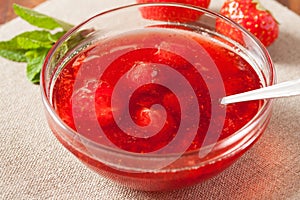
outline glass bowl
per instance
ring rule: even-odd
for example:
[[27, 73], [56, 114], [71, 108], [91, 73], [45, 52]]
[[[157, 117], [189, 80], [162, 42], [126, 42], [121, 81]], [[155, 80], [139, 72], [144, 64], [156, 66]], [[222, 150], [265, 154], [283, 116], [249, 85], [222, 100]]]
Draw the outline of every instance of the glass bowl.
[[221, 172], [229, 166], [252, 146], [266, 129], [271, 115], [272, 100], [266, 100], [247, 102], [228, 105], [220, 105], [219, 101], [223, 96], [252, 89], [269, 86], [275, 84], [275, 74], [273, 64], [265, 47], [253, 36], [237, 24], [226, 18], [209, 10], [180, 4], [166, 3], [129, 5], [100, 13], [72, 29], [56, 43], [47, 56], [41, 73], [41, 82], [42, 98], [48, 123], [59, 142], [87, 166], [101, 175], [128, 187], [140, 190], [155, 191], [176, 189], [199, 183]]

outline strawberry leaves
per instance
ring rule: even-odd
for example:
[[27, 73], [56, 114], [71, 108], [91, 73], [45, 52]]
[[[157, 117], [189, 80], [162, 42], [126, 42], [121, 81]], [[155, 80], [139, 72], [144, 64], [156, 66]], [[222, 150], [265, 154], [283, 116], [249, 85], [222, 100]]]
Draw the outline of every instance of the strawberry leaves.
[[36, 30], [32, 31], [24, 32], [14, 37], [8, 41], [0, 41], [0, 56], [15, 62], [26, 62], [27, 64], [26, 74], [28, 79], [33, 83], [39, 83], [40, 78], [39, 78], [41, 69], [43, 65], [44, 60], [48, 52], [56, 41], [70, 29], [74, 26], [62, 21], [37, 12], [21, 6], [15, 4], [13, 7], [16, 14], [29, 23], [43, 30]]

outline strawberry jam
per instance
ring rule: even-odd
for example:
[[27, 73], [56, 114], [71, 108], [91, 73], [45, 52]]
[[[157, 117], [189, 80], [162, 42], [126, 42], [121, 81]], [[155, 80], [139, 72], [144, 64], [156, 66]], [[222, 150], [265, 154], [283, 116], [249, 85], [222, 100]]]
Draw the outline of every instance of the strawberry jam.
[[[218, 42], [197, 34], [190, 33], [184, 30], [174, 30], [166, 28], [149, 28], [112, 37], [108, 39], [103, 39], [71, 58], [62, 69], [55, 82], [52, 93], [52, 103], [57, 113], [65, 124], [92, 143], [102, 145], [108, 148], [129, 153], [151, 155], [179, 154], [198, 151], [203, 147], [214, 144], [232, 135], [250, 121], [257, 113], [261, 105], [261, 101], [253, 101], [233, 104], [225, 106], [218, 103], [223, 96], [260, 88], [261, 84], [259, 77], [249, 63], [234, 51]], [[140, 189], [145, 189], [138, 180], [148, 180], [147, 187], [153, 187], [148, 190], [155, 190], [159, 188], [176, 188], [179, 184], [188, 185], [211, 174], [218, 167], [223, 168], [231, 163], [233, 159], [210, 165], [206, 168], [180, 172], [169, 171], [153, 173], [149, 172], [133, 173], [105, 165], [89, 155], [92, 151], [84, 147], [79, 151], [63, 142], [63, 144], [85, 163], [100, 173], [128, 185], [127, 181], [133, 179], [137, 179], [136, 185], [129, 186]], [[161, 167], [172, 166], [172, 161]], [[139, 167], [144, 165], [140, 162]]]

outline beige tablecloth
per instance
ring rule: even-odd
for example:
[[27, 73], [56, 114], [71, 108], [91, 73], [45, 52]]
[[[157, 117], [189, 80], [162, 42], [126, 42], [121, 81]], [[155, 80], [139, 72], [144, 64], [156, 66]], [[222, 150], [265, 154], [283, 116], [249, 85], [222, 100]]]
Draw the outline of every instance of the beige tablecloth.
[[[135, 191], [118, 185], [96, 174], [88, 169], [66, 150], [62, 146], [55, 138], [48, 127], [44, 116], [39, 87], [28, 82], [25, 75], [25, 65], [8, 61], [0, 57], [0, 199], [111, 199], [175, 199], [179, 200], [184, 199], [300, 199], [300, 97], [295, 97], [276, 100], [274, 107], [274, 114], [267, 130], [257, 144], [231, 167], [216, 177], [202, 184], [180, 190], [161, 193]], [[273, 0], [263, 0], [265, 7], [269, 8], [276, 17], [280, 24], [280, 38], [268, 49], [277, 68], [278, 82], [300, 78], [300, 17], [279, 4]], [[133, 2], [133, 0], [49, 0], [36, 9], [69, 22], [75, 24], [99, 12], [119, 5]], [[22, 31], [34, 28], [18, 18], [0, 27], [0, 40], [8, 39]], [[211, 9], [217, 10], [223, 1], [217, 0], [212, 0]]]

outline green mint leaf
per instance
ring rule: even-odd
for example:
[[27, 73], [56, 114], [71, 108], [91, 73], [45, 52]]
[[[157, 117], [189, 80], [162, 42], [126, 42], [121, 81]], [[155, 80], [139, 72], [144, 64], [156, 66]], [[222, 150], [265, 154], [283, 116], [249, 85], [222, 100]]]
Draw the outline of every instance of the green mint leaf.
[[66, 31], [72, 28], [74, 26], [70, 24], [54, 18], [38, 12], [25, 7], [21, 6], [17, 4], [14, 4], [13, 7], [16, 14], [29, 23], [37, 27], [49, 30], [53, 30], [57, 28], [61, 28]]
[[0, 56], [9, 60], [17, 62], [26, 62], [27, 60], [25, 55], [26, 51], [27, 50], [14, 50], [0, 49]]
[[50, 34], [48, 35], [48, 39], [54, 43], [63, 36], [66, 32], [67, 31], [60, 31], [62, 32], [58, 32], [54, 34]]
[[[27, 64], [26, 75], [29, 80], [34, 83], [39, 83], [40, 77], [40, 72], [47, 54], [52, 47], [54, 43], [64, 35], [67, 31], [73, 27], [73, 25], [67, 23], [38, 12], [29, 9], [16, 4], [13, 6], [15, 13], [28, 22], [33, 25], [43, 29], [44, 30], [39, 30], [24, 32], [14, 37], [10, 40], [6, 41], [0, 41], [0, 56], [13, 61], [20, 62], [26, 62]], [[68, 49], [68, 44], [59, 52], [59, 57], [63, 55]], [[60, 29], [59, 32], [52, 34], [49, 30], [59, 31], [55, 29]], [[82, 39], [75, 37], [75, 41]]]
[[33, 83], [38, 84], [40, 80], [40, 73], [46, 56], [49, 50], [50, 49], [37, 49], [30, 51], [26, 52], [25, 57], [26, 55], [27, 61], [27, 65], [26, 74], [28, 79]]
[[25, 32], [18, 35], [8, 41], [4, 41], [0, 42], [0, 49], [5, 50], [7, 50], [24, 49], [22, 50], [29, 49], [46, 48], [51, 48], [54, 42], [49, 39], [49, 34], [52, 34], [47, 31], [31, 31], [29, 32]]

